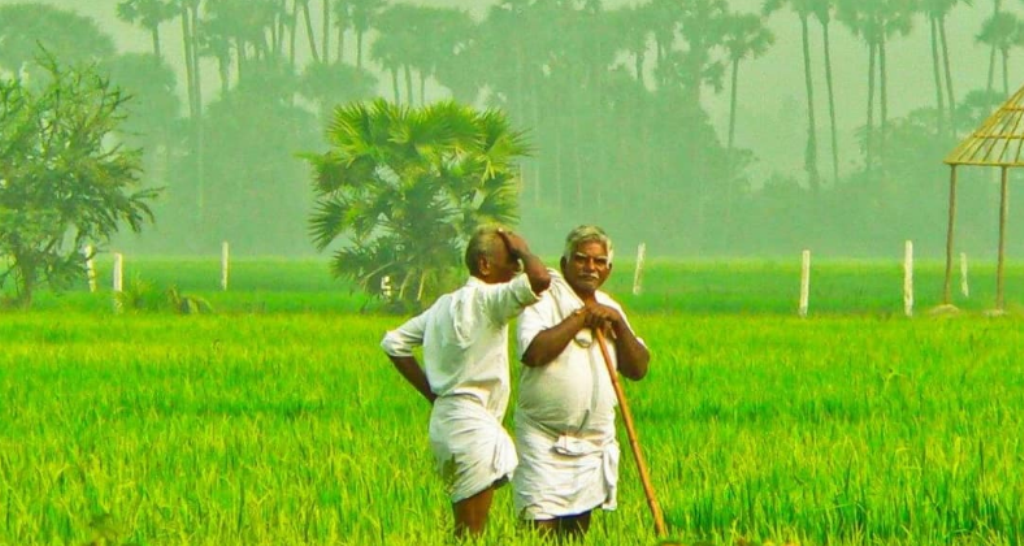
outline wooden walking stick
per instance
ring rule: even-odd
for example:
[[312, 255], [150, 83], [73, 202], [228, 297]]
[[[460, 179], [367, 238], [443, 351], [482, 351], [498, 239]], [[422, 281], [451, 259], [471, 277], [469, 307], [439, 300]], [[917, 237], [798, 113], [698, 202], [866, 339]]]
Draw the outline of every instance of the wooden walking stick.
[[654, 493], [647, 467], [642, 455], [637, 435], [624, 391], [618, 378], [617, 370], [613, 364], [601, 327], [593, 330], [604, 360], [615, 392], [626, 429], [629, 443], [637, 465], [647, 502], [654, 519], [656, 533], [660, 539], [667, 536], [667, 531], [662, 511]]

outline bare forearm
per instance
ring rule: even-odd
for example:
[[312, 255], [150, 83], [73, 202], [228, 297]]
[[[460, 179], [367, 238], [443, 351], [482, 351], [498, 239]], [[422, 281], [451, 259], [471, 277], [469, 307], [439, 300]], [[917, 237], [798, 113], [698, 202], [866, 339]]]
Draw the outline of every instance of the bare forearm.
[[415, 357], [402, 357], [389, 355], [389, 358], [399, 372], [406, 380], [411, 385], [425, 398], [432, 404], [436, 398], [436, 395], [432, 391], [424, 371], [417, 361]]
[[649, 351], [636, 337], [628, 327], [616, 328], [615, 350], [617, 355], [618, 369], [626, 377], [633, 380], [640, 380], [647, 374], [650, 357]]
[[565, 349], [584, 325], [584, 320], [581, 314], [573, 314], [557, 325], [541, 332], [535, 337], [523, 355], [522, 360], [524, 365], [531, 367], [543, 366], [555, 360]]
[[547, 289], [550, 285], [551, 280], [549, 272], [541, 260], [536, 256], [528, 251], [517, 256], [523, 261], [523, 269], [529, 280], [534, 293], [539, 294]]

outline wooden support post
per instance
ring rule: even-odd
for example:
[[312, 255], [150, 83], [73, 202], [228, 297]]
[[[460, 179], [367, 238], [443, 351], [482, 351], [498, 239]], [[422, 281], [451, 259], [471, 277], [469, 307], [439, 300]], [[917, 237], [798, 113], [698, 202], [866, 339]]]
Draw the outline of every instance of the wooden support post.
[[944, 286], [943, 298], [943, 302], [946, 306], [951, 304], [951, 280], [953, 259], [954, 237], [954, 233], [956, 213], [956, 193], [957, 173], [955, 165], [951, 165], [949, 202], [946, 253], [946, 262]]
[[1001, 167], [1001, 194], [999, 224], [998, 261], [997, 270], [997, 288], [996, 309], [1000, 311], [1004, 310], [1004, 278], [1005, 256], [1005, 246], [1006, 226], [1009, 206], [1008, 199], [1008, 167]]

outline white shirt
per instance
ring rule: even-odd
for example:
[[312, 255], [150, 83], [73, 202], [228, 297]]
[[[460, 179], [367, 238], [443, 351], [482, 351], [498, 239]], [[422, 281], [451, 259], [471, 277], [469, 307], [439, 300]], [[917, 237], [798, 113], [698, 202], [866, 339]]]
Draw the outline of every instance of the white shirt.
[[[546, 365], [522, 368], [517, 405], [517, 418], [524, 417], [534, 424], [555, 434], [567, 432], [585, 436], [607, 437], [615, 435], [614, 414], [617, 401], [600, 349], [590, 330], [585, 329], [580, 331], [561, 354]], [[584, 304], [560, 274], [552, 270], [552, 280], [548, 291], [543, 294], [539, 302], [525, 310], [518, 322], [519, 359], [540, 332], [559, 324]], [[598, 303], [615, 308], [630, 327], [621, 306], [603, 291], [596, 291], [595, 296]], [[613, 347], [609, 347], [613, 366], [617, 368], [616, 353]]]
[[423, 346], [423, 364], [432, 392], [440, 397], [463, 394], [469, 394], [479, 399], [480, 403], [498, 416], [503, 415], [507, 407], [510, 389], [507, 323], [540, 298], [532, 290], [528, 277], [523, 273], [507, 283], [489, 284], [471, 276], [463, 287], [441, 297], [426, 311], [408, 321], [397, 329], [387, 332], [380, 346], [391, 356], [412, 356], [413, 347]]

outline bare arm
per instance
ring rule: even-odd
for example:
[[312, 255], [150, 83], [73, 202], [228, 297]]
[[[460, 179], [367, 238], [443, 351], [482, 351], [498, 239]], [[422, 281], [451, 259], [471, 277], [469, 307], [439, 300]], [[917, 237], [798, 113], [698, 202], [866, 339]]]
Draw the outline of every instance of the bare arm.
[[604, 326], [611, 329], [614, 336], [614, 348], [616, 353], [618, 369], [623, 376], [633, 380], [640, 380], [647, 374], [650, 357], [649, 351], [637, 338], [621, 315], [614, 308], [602, 305], [596, 305], [588, 308], [588, 326], [595, 328]]
[[586, 324], [586, 313], [581, 309], [568, 317], [560, 323], [539, 333], [534, 337], [529, 346], [523, 354], [522, 359], [523, 364], [529, 367], [536, 367], [545, 365], [551, 362], [561, 354], [576, 335]]
[[522, 261], [524, 271], [530, 282], [531, 288], [535, 294], [539, 294], [549, 287], [551, 280], [549, 272], [540, 259], [531, 252], [525, 240], [519, 235], [501, 228], [498, 233], [502, 238], [512, 256]]
[[425, 398], [432, 404], [437, 397], [432, 391], [424, 371], [414, 356], [398, 356], [388, 355], [391, 361], [399, 372], [406, 380], [410, 384]]

